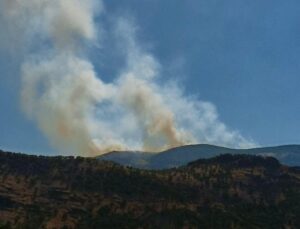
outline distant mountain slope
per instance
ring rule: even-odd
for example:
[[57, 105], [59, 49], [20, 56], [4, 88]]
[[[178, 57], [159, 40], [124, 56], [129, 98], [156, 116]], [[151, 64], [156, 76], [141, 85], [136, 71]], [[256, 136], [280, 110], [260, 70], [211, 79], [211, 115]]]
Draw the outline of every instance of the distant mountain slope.
[[168, 229], [195, 228], [300, 228], [300, 169], [282, 166], [275, 158], [244, 155], [222, 155], [214, 158], [197, 160], [183, 167], [161, 171], [143, 170], [126, 167], [110, 162], [105, 162], [90, 158], [72, 157], [42, 157], [0, 152], [0, 228], [108, 228], [119, 229], [128, 228], [132, 229], [139, 228], [145, 229], [164, 228]]
[[136, 151], [115, 151], [96, 157], [99, 159], [103, 160], [112, 161], [120, 164], [123, 165], [131, 166], [139, 168], [146, 168], [149, 166], [148, 164], [154, 154], [155, 153], [151, 153]]
[[176, 167], [184, 165], [192, 161], [202, 158], [208, 158], [222, 154], [242, 154], [261, 155], [265, 155], [272, 156], [278, 159], [281, 163], [292, 166], [300, 166], [300, 145], [291, 145], [271, 147], [258, 148], [248, 149], [233, 149], [222, 147], [210, 145], [202, 144], [197, 145], [190, 145], [174, 148], [157, 154], [153, 153], [129, 152], [131, 151], [123, 152], [114, 152], [103, 155], [97, 158], [104, 160], [109, 160], [125, 165], [127, 165], [139, 168], [156, 169], [162, 169]]

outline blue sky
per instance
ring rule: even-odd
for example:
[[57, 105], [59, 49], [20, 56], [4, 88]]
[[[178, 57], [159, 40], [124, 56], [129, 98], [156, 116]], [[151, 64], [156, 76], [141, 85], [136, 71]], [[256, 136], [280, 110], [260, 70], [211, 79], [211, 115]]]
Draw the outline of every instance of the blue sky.
[[[212, 102], [217, 107], [220, 118], [231, 129], [238, 130], [243, 136], [253, 139], [261, 145], [272, 145], [300, 143], [300, 135], [298, 129], [300, 125], [299, 115], [300, 111], [299, 101], [300, 91], [298, 87], [300, 80], [300, 1], [290, 1], [231, 0], [227, 1], [215, 0], [206, 1], [198, 0], [189, 0], [185, 1], [177, 0], [168, 1], [150, 0], [105, 0], [106, 14], [114, 15], [119, 14], [129, 15], [133, 18], [138, 27], [137, 35], [140, 42], [144, 44], [162, 65], [165, 79], [177, 78], [187, 94], [196, 96], [201, 100]], [[19, 94], [20, 85], [19, 70], [15, 67], [14, 60], [10, 54], [1, 50], [0, 57], [0, 148], [26, 152], [39, 152], [43, 153], [56, 152], [37, 128], [35, 124], [28, 120], [20, 109]], [[116, 55], [110, 55], [108, 48], [88, 50], [93, 62], [98, 73], [108, 78], [115, 73], [117, 67], [121, 62]], [[99, 58], [103, 59], [102, 63], [97, 65]]]

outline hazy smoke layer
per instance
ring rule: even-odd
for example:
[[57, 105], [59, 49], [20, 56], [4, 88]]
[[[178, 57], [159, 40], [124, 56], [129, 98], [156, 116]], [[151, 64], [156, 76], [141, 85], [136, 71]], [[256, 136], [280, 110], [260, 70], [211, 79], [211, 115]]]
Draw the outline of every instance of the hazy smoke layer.
[[215, 108], [211, 103], [198, 101], [192, 98], [185, 97], [180, 89], [175, 85], [170, 83], [163, 85], [157, 83], [161, 66], [157, 62], [152, 56], [141, 49], [136, 41], [134, 27], [126, 20], [119, 17], [114, 33], [126, 54], [127, 66], [117, 78], [112, 83], [104, 83], [95, 72], [91, 63], [84, 55], [84, 48], [86, 44], [92, 44], [97, 41], [98, 35], [94, 17], [103, 11], [102, 4], [92, 0], [3, 0], [0, 4], [1, 19], [4, 25], [13, 24], [13, 28], [6, 26], [7, 33], [12, 37], [21, 37], [15, 44], [26, 47], [26, 57], [22, 66], [22, 102], [24, 110], [29, 117], [35, 121], [54, 146], [67, 153], [94, 155], [113, 150], [130, 149], [138, 150], [157, 151], [189, 143], [209, 143], [234, 147], [250, 147], [254, 145], [251, 141], [246, 140], [239, 133], [229, 130], [219, 119]]

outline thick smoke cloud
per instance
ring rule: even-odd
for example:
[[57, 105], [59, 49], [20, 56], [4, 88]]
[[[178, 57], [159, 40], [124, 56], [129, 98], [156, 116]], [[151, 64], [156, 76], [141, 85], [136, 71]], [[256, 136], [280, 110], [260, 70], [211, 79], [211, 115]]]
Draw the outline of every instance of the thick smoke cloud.
[[[252, 147], [254, 143], [244, 138], [237, 132], [229, 130], [218, 118], [217, 110], [212, 103], [198, 101], [191, 97], [187, 97], [175, 84], [170, 82], [163, 85], [158, 83], [160, 74], [160, 66], [153, 56], [142, 49], [137, 41], [133, 24], [124, 18], [117, 18], [114, 33], [110, 35], [115, 37], [122, 48], [121, 52], [125, 53], [126, 67], [120, 71], [120, 75], [109, 83], [104, 83], [95, 71], [92, 64], [85, 56], [85, 44], [96, 44], [100, 35], [94, 18], [103, 12], [103, 6], [98, 1], [88, 0], [83, 1], [77, 0], [5, 0], [0, 3], [0, 17], [9, 37], [21, 37], [15, 43], [21, 47], [26, 47], [24, 61], [21, 66], [22, 78], [22, 106], [25, 112], [38, 126], [54, 147], [64, 152], [85, 155], [95, 155], [114, 150], [135, 150], [158, 151], [185, 144], [196, 143], [208, 143], [236, 147]], [[7, 24], [15, 24], [14, 28], [10, 28]]]

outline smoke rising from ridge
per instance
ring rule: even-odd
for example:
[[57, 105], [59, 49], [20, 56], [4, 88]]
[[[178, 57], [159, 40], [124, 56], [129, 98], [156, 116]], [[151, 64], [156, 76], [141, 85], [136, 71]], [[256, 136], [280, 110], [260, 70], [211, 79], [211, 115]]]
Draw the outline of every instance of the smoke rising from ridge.
[[134, 26], [125, 18], [117, 18], [113, 34], [122, 46], [125, 53], [126, 65], [118, 77], [109, 83], [102, 81], [95, 71], [91, 61], [85, 57], [85, 44], [96, 44], [100, 35], [94, 18], [104, 11], [102, 3], [91, 0], [82, 1], [78, 0], [4, 0], [0, 5], [0, 13], [3, 24], [12, 23], [16, 26], [7, 30], [10, 36], [20, 36], [20, 46], [26, 46], [25, 59], [21, 66], [22, 72], [22, 106], [29, 118], [36, 122], [41, 130], [53, 146], [67, 153], [87, 155], [95, 155], [114, 150], [125, 150], [130, 149], [137, 150], [158, 151], [173, 147], [191, 143], [208, 143], [236, 147], [252, 147], [254, 143], [244, 138], [237, 132], [229, 130], [218, 118], [217, 112], [213, 104], [199, 101], [191, 97], [184, 96], [183, 92], [172, 82], [163, 85], [158, 82], [161, 67], [152, 55], [144, 51], [136, 40]]

